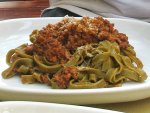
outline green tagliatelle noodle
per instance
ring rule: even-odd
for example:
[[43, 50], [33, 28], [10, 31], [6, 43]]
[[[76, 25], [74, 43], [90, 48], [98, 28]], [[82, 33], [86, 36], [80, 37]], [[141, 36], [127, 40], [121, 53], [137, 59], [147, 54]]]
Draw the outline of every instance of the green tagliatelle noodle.
[[[28, 45], [24, 44], [15, 49], [10, 50], [7, 54], [6, 59], [6, 61], [10, 67], [4, 71], [3, 72], [2, 74], [3, 78], [9, 78], [13, 76], [17, 73], [19, 75], [21, 75], [22, 82], [25, 83], [33, 83], [37, 81], [43, 83], [42, 79], [43, 77], [47, 77], [48, 79], [47, 84], [51, 85], [52, 88], [60, 88], [57, 84], [53, 79], [54, 74], [62, 72], [64, 69], [64, 67], [74, 66], [76, 67], [78, 72], [78, 76], [77, 79], [71, 78], [69, 84], [67, 88], [75, 89], [88, 88], [100, 88], [118, 86], [122, 85], [125, 81], [129, 80], [137, 82], [143, 82], [147, 77], [146, 73], [142, 70], [143, 66], [142, 62], [136, 57], [136, 54], [132, 46], [129, 46], [125, 49], [120, 49], [119, 45], [115, 42], [103, 41], [99, 43], [90, 44], [83, 46], [77, 48], [77, 49], [72, 56], [72, 58], [62, 66], [61, 64], [55, 64], [48, 61], [47, 61], [45, 57], [37, 55], [36, 53], [33, 53], [33, 55], [28, 55], [30, 54], [25, 53], [24, 48]], [[34, 36], [31, 36], [31, 41], [34, 42], [35, 38]], [[37, 30], [34, 35], [38, 34]]]

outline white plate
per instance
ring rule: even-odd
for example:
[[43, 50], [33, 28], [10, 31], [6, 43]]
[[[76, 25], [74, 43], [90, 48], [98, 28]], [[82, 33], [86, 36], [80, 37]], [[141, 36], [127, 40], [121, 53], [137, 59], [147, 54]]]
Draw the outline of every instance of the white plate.
[[[129, 82], [131, 83], [126, 83], [121, 87], [110, 88], [90, 89], [52, 89], [46, 85], [40, 84], [25, 85], [21, 83], [20, 78], [17, 76], [13, 77], [9, 79], [3, 79], [0, 75], [0, 100], [23, 100], [36, 101], [55, 102], [59, 103], [80, 104], [91, 104], [106, 103], [119, 102], [132, 101], [150, 97], [150, 49], [150, 24], [148, 23], [143, 22], [134, 20], [118, 19], [108, 19], [112, 22], [115, 23], [116, 28], [118, 28], [120, 32], [126, 33], [129, 38], [130, 43], [135, 47], [135, 51], [137, 52], [137, 56], [141, 59], [144, 65], [144, 69], [147, 73], [149, 76], [147, 80], [145, 82], [141, 83]], [[34, 29], [39, 29], [45, 26], [49, 23], [54, 23], [62, 19], [60, 18], [32, 18], [28, 19], [18, 19], [2, 21], [0, 23], [0, 73], [5, 69], [8, 67], [5, 62], [5, 56], [7, 52], [7, 51], [20, 45], [20, 44], [29, 42], [28, 36], [32, 31]]]
[[13, 101], [11, 102], [1, 102], [0, 105], [0, 113], [122, 113], [120, 112], [114, 111], [101, 109], [86, 107], [70, 105], [58, 104], [49, 103], [33, 102]]

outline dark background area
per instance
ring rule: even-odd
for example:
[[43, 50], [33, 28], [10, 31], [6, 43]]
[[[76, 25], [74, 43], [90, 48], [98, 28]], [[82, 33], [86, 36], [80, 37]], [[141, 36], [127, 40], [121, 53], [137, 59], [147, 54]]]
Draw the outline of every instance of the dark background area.
[[8, 19], [19, 18], [35, 17], [39, 17], [41, 14], [42, 10], [48, 7], [49, 7], [49, 0], [0, 0], [0, 20]]

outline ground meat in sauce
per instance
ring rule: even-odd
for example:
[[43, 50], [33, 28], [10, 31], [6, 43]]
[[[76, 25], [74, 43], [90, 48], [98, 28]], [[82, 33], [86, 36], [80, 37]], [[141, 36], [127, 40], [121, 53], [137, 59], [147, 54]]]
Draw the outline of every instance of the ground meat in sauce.
[[43, 74], [43, 76], [41, 76], [41, 82], [42, 82], [48, 85], [51, 85], [50, 79], [48, 75], [49, 74]]
[[113, 24], [112, 24], [107, 20], [99, 16], [99, 17], [92, 18], [92, 19], [88, 17], [84, 17], [80, 20], [79, 20], [72, 18], [66, 18], [59, 22], [53, 25], [51, 24], [47, 25], [46, 27], [39, 31], [39, 34], [36, 40], [33, 44], [33, 47], [34, 51], [40, 55], [44, 55], [47, 59], [48, 60], [52, 62], [63, 63], [67, 62], [71, 56], [69, 53], [69, 51], [74, 50], [78, 47], [91, 43], [98, 43], [99, 41], [108, 40], [114, 42], [114, 41], [118, 43], [121, 48], [126, 48], [128, 45], [128, 38], [125, 34], [121, 33], [120, 33], [115, 29]]
[[69, 84], [71, 78], [75, 79], [75, 81], [78, 77], [78, 75], [77, 68], [75, 67], [65, 67], [67, 68], [63, 68], [65, 69], [60, 73], [55, 74], [53, 78], [53, 80], [57, 83], [58, 87], [63, 88], [67, 88]]
[[[51, 36], [47, 36], [45, 32], [47, 31], [43, 32], [45, 33], [41, 32], [38, 34], [40, 34], [36, 41], [37, 42], [32, 45], [34, 45], [33, 47], [34, 51], [40, 55], [45, 56], [48, 61], [56, 63], [65, 63], [70, 58], [70, 54], [69, 53], [64, 46], [62, 46], [60, 42], [52, 37]], [[43, 37], [44, 36], [46, 37]]]

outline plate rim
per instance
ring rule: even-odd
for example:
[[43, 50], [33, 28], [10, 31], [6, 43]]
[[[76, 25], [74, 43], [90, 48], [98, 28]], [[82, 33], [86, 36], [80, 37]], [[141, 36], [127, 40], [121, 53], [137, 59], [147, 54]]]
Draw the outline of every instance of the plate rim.
[[[121, 87], [105, 88], [88, 89], [54, 89], [50, 90], [46, 89], [43, 90], [39, 89], [33, 89], [35, 90], [23, 88], [19, 88], [8, 86], [4, 87], [4, 86], [0, 84], [0, 90], [8, 92], [26, 93], [43, 94], [49, 94], [54, 95], [52, 94], [62, 95], [67, 94], [65, 95], [75, 94], [79, 95], [80, 94], [103, 94], [116, 93], [131, 92], [129, 93], [143, 90], [146, 91], [144, 90], [149, 90], [150, 88], [150, 83], [140, 84], [139, 82], [139, 84], [135, 86], [134, 84], [134, 86], [126, 87]], [[52, 19], [56, 20], [64, 18], [62, 17], [45, 17], [43, 18], [20, 18], [16, 19], [4, 20], [0, 21], [0, 25], [5, 23], [12, 22], [28, 21], [32, 21], [33, 22], [35, 20], [48, 20]], [[138, 20], [132, 19], [134, 20], [128, 19], [112, 18], [105, 18], [109, 20], [122, 21], [132, 22], [145, 25], [150, 27], [150, 23], [145, 22]], [[83, 17], [78, 17], [79, 19]], [[150, 96], [148, 96], [144, 98], [150, 97]]]
[[47, 107], [53, 107], [51, 108], [58, 107], [64, 107], [64, 109], [70, 109], [70, 108], [74, 110], [76, 109], [80, 109], [84, 111], [84, 110], [88, 110], [92, 112], [94, 111], [95, 112], [104, 112], [108, 113], [106, 112], [111, 113], [122, 113], [124, 112], [117, 111], [106, 109], [100, 108], [96, 108], [84, 106], [72, 105], [65, 104], [53, 103], [39, 102], [25, 101], [7, 101], [3, 102], [0, 102], [0, 108], [4, 106], [7, 106], [7, 108], [8, 110], [9, 108], [8, 106], [14, 107], [18, 107], [17, 106], [19, 107], [21, 104], [21, 106], [26, 105], [31, 105], [31, 107], [37, 106], [40, 107], [44, 107], [42, 106]]

